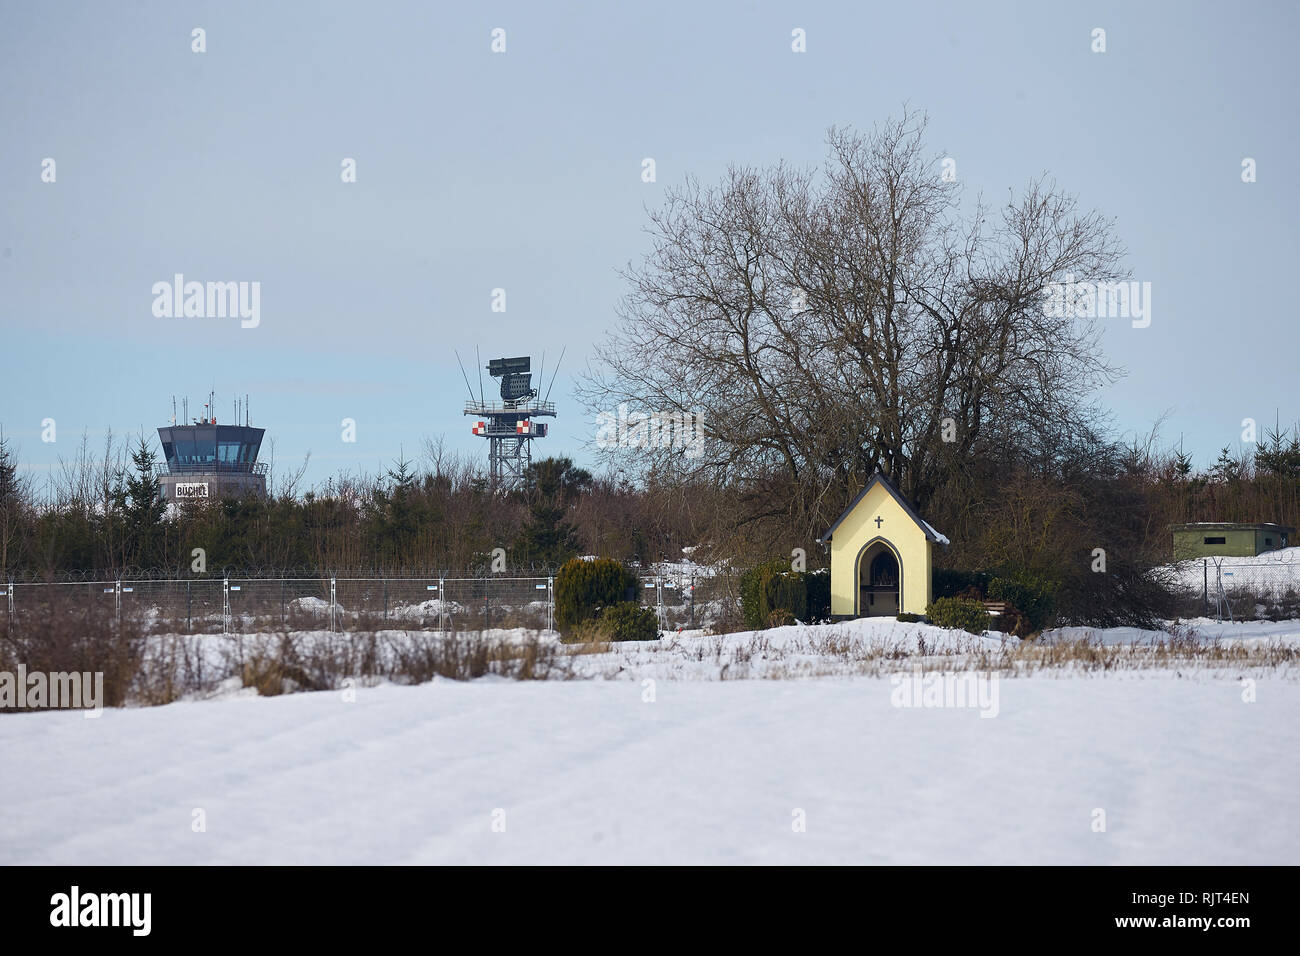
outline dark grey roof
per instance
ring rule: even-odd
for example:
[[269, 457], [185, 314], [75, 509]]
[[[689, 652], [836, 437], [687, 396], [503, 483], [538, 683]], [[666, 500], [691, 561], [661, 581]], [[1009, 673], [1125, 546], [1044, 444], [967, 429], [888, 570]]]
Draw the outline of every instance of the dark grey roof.
[[910, 503], [883, 473], [877, 472], [828, 530], [818, 541], [822, 543], [830, 540], [835, 530], [877, 484], [883, 485], [887, 491], [900, 505], [906, 513], [923, 532], [929, 541], [947, 543], [931, 526], [920, 517]]
[[1228, 530], [1273, 530], [1289, 534], [1294, 533], [1295, 529], [1291, 527], [1269, 522], [1196, 522], [1192, 523], [1174, 524], [1169, 527], [1173, 531]]

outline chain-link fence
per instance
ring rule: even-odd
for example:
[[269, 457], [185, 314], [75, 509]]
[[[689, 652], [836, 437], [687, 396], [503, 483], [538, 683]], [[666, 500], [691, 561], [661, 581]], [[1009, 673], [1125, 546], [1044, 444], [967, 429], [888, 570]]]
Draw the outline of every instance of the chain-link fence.
[[[74, 606], [100, 610], [139, 621], [152, 633], [249, 633], [267, 631], [337, 630], [383, 628], [455, 631], [501, 628], [551, 629], [554, 625], [554, 577], [459, 576], [393, 577], [324, 574], [315, 576], [255, 577], [198, 577], [191, 579], [130, 578], [67, 582], [11, 582], [3, 585], [9, 616], [47, 613]], [[642, 579], [641, 604], [655, 610], [662, 631], [709, 626], [727, 620], [739, 603], [734, 576], [692, 578], [662, 576]]]
[[738, 578], [733, 575], [692, 576], [688, 575], [667, 575], [641, 578], [641, 603], [656, 610], [660, 629], [666, 631], [711, 627], [727, 624], [738, 618], [739, 610]]
[[1232, 620], [1267, 618], [1279, 620], [1300, 617], [1300, 562], [1262, 556], [1253, 560], [1208, 558], [1184, 564], [1180, 569], [1182, 579], [1200, 593], [1202, 611], [1206, 616]]
[[154, 633], [220, 633], [280, 630], [337, 630], [384, 627], [446, 631], [501, 627], [552, 628], [554, 620], [553, 577], [506, 577], [502, 576], [397, 578], [326, 575], [312, 577], [196, 578], [190, 580], [130, 579], [71, 582], [12, 582], [4, 586], [10, 616], [76, 605], [93, 607], [138, 620]]

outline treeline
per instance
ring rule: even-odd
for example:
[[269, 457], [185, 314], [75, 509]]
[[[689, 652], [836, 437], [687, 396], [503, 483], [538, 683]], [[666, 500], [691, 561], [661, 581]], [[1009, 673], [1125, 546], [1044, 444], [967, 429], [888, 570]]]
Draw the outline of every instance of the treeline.
[[[651, 471], [634, 483], [622, 477], [596, 476], [563, 457], [534, 462], [519, 492], [493, 493], [478, 463], [429, 446], [419, 461], [398, 460], [381, 476], [339, 476], [322, 489], [298, 493], [288, 488], [270, 497], [189, 502], [169, 512], [159, 501], [153, 448], [142, 439], [98, 459], [83, 455], [61, 469], [43, 494], [21, 479], [14, 450], [0, 439], [0, 560], [6, 577], [52, 577], [67, 573], [152, 571], [189, 576], [195, 548], [203, 548], [208, 572], [293, 569], [381, 571], [488, 568], [495, 548], [505, 549], [507, 569], [523, 572], [555, 568], [576, 555], [597, 554], [632, 565], [680, 559], [686, 547], [695, 561], [728, 563], [737, 570], [804, 552], [808, 569], [826, 566], [827, 551], [798, 530], [808, 524], [802, 496], [775, 475], [757, 483], [713, 483]], [[1030, 573], [1053, 585], [1059, 619], [1099, 624], [1145, 623], [1176, 610], [1152, 569], [1171, 560], [1170, 524], [1191, 521], [1269, 521], [1300, 525], [1300, 438], [1271, 433], [1252, 453], [1234, 457], [1225, 450], [1216, 464], [1198, 472], [1185, 454], [1157, 448], [1156, 438], [1124, 446], [1094, 436], [1042, 446], [1006, 444], [954, 465], [932, 494], [924, 515], [953, 542], [935, 553], [938, 569], [973, 574]], [[860, 489], [844, 483], [821, 501], [816, 524], [824, 529]]]
[[1289, 437], [1274, 433], [1252, 451], [1233, 456], [1224, 448], [1214, 466], [1198, 472], [1182, 451], [1157, 449], [1154, 434], [1143, 443], [1119, 444], [1096, 442], [1041, 469], [1033, 461], [1008, 462], [968, 484], [956, 479], [937, 503], [953, 543], [944, 563], [949, 567], [1000, 573], [1030, 572], [1057, 589], [1057, 620], [1086, 624], [1151, 626], [1157, 618], [1188, 614], [1189, 606], [1156, 569], [1172, 560], [1172, 524], [1203, 521], [1275, 522], [1296, 527], [1300, 514], [1300, 440], [1294, 431]]
[[67, 573], [143, 571], [189, 576], [197, 549], [203, 549], [207, 572], [297, 569], [399, 570], [472, 569], [490, 566], [495, 548], [503, 549], [509, 570], [554, 569], [575, 555], [600, 553], [629, 563], [681, 558], [681, 548], [697, 541], [696, 515], [706, 506], [703, 496], [649, 484], [635, 488], [617, 477], [597, 477], [565, 457], [534, 462], [521, 491], [495, 494], [477, 463], [445, 452], [434, 443], [421, 461], [398, 460], [382, 475], [339, 475], [318, 489], [297, 494], [291, 486], [271, 496], [191, 501], [169, 510], [159, 499], [154, 448], [142, 437], [128, 447], [112, 446], [100, 457], [83, 453], [60, 466], [44, 489], [21, 477], [14, 448], [0, 439], [0, 570], [8, 577], [52, 577]]

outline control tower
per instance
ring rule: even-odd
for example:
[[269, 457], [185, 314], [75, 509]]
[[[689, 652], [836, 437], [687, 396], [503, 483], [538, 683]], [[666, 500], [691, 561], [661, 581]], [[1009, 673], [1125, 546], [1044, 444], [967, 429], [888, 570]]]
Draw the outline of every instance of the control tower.
[[168, 504], [197, 499], [266, 495], [267, 466], [256, 461], [265, 430], [249, 426], [245, 407], [245, 424], [218, 424], [210, 396], [202, 418], [195, 418], [187, 424], [177, 424], [174, 415], [171, 426], [157, 429], [165, 461], [157, 470], [162, 498]]

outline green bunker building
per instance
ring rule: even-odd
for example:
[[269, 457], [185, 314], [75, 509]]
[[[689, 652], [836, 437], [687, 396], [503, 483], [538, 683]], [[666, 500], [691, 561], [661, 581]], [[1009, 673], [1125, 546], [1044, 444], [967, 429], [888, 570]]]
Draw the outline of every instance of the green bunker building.
[[1250, 523], [1212, 522], [1172, 525], [1174, 560], [1185, 560], [1204, 557], [1248, 557], [1288, 547], [1289, 538], [1296, 529], [1272, 523]]

